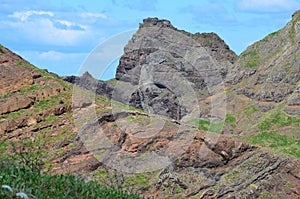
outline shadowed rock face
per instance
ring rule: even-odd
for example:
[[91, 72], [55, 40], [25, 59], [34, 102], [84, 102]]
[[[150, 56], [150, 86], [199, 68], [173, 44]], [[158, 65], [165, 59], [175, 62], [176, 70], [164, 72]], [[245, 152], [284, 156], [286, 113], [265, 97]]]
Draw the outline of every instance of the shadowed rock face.
[[116, 72], [116, 79], [122, 82], [129, 82], [133, 87], [132, 94], [128, 101], [122, 101], [132, 106], [158, 114], [169, 116], [175, 119], [180, 119], [191, 111], [190, 104], [182, 104], [182, 98], [188, 96], [195, 101], [199, 98], [208, 97], [211, 93], [212, 87], [221, 84], [223, 78], [227, 73], [227, 68], [238, 58], [222, 40], [215, 33], [193, 34], [174, 28], [169, 21], [155, 18], [147, 18], [140, 24], [139, 29], [125, 47]]

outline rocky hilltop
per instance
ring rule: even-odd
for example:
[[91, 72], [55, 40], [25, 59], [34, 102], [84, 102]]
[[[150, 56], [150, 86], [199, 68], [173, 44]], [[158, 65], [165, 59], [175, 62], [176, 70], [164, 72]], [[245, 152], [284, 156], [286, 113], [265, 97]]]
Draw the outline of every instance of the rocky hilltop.
[[299, 90], [300, 72], [300, 59], [299, 55], [300, 51], [300, 11], [293, 13], [292, 19], [286, 26], [279, 30], [270, 34], [260, 41], [256, 42], [250, 46], [240, 55], [238, 60], [230, 70], [227, 80], [229, 85], [234, 84], [237, 91], [252, 99], [264, 101], [280, 102], [287, 99], [290, 105], [299, 105], [300, 99], [298, 94]]
[[300, 198], [300, 159], [299, 72], [299, 12], [296, 12], [287, 26], [248, 47], [240, 56], [235, 55], [220, 37], [214, 33], [199, 33], [193, 34], [177, 29], [168, 21], [155, 18], [147, 18], [140, 24], [139, 29], [125, 47], [117, 69], [116, 79], [105, 82], [96, 80], [88, 72], [80, 77], [62, 77], [63, 81], [52, 74], [37, 68], [2, 46], [0, 48], [0, 151], [3, 158], [13, 157], [17, 161], [21, 152], [29, 153], [29, 157], [36, 157], [37, 151], [40, 156], [38, 161], [44, 172], [77, 174], [86, 180], [96, 180], [103, 186], [111, 186], [148, 197], [165, 198]]
[[188, 95], [191, 98], [206, 98], [212, 94], [213, 87], [220, 84], [227, 73], [228, 67], [236, 61], [237, 56], [219, 36], [213, 33], [193, 34], [174, 28], [170, 21], [153, 18], [148, 18], [143, 21], [136, 33], [124, 48], [124, 53], [120, 59], [116, 74], [116, 80], [124, 82], [129, 82], [132, 86], [131, 90], [132, 94], [128, 97], [122, 97], [127, 100], [120, 100], [132, 106], [154, 113], [169, 116], [175, 119], [179, 119], [191, 112], [191, 104], [184, 104], [181, 99]]

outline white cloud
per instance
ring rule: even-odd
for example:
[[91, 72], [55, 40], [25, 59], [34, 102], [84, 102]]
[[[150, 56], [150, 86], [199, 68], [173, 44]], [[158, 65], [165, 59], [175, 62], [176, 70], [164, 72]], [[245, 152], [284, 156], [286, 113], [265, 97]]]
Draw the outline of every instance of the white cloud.
[[[29, 41], [33, 44], [43, 45], [62, 46], [73, 46], [80, 45], [86, 42], [92, 38], [92, 32], [88, 26], [81, 26], [84, 28], [78, 28], [74, 27], [72, 22], [62, 20], [60, 22], [66, 24], [62, 27], [57, 26], [58, 21], [45, 18], [38, 18], [38, 19], [23, 21], [25, 22], [5, 22], [5, 25], [11, 28], [13, 33], [17, 34], [20, 40], [22, 38], [21, 40]], [[71, 28], [64, 28], [68, 25], [71, 25]]]
[[80, 27], [82, 29], [86, 29], [87, 27], [87, 26], [76, 23], [70, 21], [64, 20], [56, 20], [56, 22], [58, 22], [60, 24], [65, 26], [69, 28], [76, 27]]
[[40, 59], [46, 59], [54, 61], [68, 60], [73, 59], [80, 57], [86, 57], [87, 55], [87, 53], [67, 53], [55, 51], [48, 51], [46, 52], [42, 52], [38, 53], [38, 55]]
[[294, 0], [243, 0], [237, 3], [237, 9], [242, 11], [251, 12], [267, 13], [268, 12], [281, 12], [290, 11], [300, 7], [300, 3], [298, 1]]
[[22, 57], [30, 61], [31, 63], [40, 68], [46, 68], [50, 71], [56, 73], [60, 75], [76, 75], [79, 69], [80, 65], [84, 60], [87, 57], [88, 53], [73, 53], [57, 51], [47, 51], [43, 52], [35, 51], [19, 51], [18, 54], [22, 55]]
[[107, 16], [105, 14], [99, 13], [95, 13], [87, 12], [85, 13], [81, 13], [80, 16], [84, 18], [90, 18], [88, 17], [97, 18], [107, 19]]
[[[27, 31], [29, 36], [33, 38], [37, 38], [46, 43], [50, 44], [67, 46], [71, 45], [75, 45], [78, 43], [86, 36], [87, 32], [86, 30], [61, 29], [57, 28], [50, 19], [42, 19], [31, 23], [31, 26], [27, 26], [30, 28], [25, 27]], [[35, 27], [37, 28], [32, 28]]]
[[11, 15], [9, 15], [9, 17], [21, 19], [20, 20], [23, 22], [27, 20], [30, 16], [35, 15], [47, 15], [51, 17], [55, 16], [54, 15], [54, 14], [55, 13], [46, 11], [42, 11], [28, 10], [30, 11], [15, 12]]

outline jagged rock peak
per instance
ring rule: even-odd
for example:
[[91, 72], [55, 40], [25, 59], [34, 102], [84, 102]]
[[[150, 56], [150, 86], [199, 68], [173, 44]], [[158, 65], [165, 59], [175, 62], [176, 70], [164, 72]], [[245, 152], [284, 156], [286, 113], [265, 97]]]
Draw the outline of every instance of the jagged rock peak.
[[300, 19], [300, 10], [297, 11], [292, 14], [292, 19]]
[[88, 78], [93, 79], [93, 76], [87, 71], [81, 76], [84, 78]]
[[156, 17], [152, 18], [150, 17], [145, 19], [144, 18], [143, 23], [140, 23], [139, 28], [148, 27], [154, 27], [152, 26], [161, 27], [169, 27], [174, 28], [169, 20], [163, 19], [159, 19]]

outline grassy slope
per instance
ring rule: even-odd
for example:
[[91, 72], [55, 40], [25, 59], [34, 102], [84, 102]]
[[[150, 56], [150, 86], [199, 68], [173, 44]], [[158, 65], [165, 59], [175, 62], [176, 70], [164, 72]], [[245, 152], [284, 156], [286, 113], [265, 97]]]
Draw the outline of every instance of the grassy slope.
[[[110, 187], [102, 188], [97, 182], [84, 182], [81, 178], [70, 175], [57, 175], [51, 176], [47, 171], [54, 167], [52, 160], [63, 156], [75, 147], [74, 142], [63, 147], [57, 147], [68, 140], [73, 139], [77, 134], [73, 129], [73, 115], [72, 111], [68, 111], [61, 115], [57, 115], [51, 114], [34, 124], [23, 128], [23, 134], [17, 134], [17, 129], [4, 134], [0, 131], [0, 162], [1, 166], [0, 175], [0, 185], [8, 185], [12, 187], [15, 192], [11, 193], [4, 188], [0, 189], [0, 198], [11, 198], [18, 192], [25, 192], [31, 198], [140, 198], [135, 195], [127, 195], [121, 191], [117, 191]], [[13, 97], [18, 95], [31, 96], [44, 89], [55, 87], [63, 87], [64, 91], [41, 100], [35, 102], [30, 108], [22, 109], [12, 112], [6, 114], [0, 115], [0, 124], [11, 121], [15, 121], [44, 113], [61, 104], [68, 106], [72, 104], [72, 85], [63, 81], [43, 70], [37, 68], [24, 60], [20, 60], [15, 64], [23, 70], [33, 69], [42, 74], [42, 77], [38, 78], [34, 84], [16, 91], [11, 92], [0, 95], [0, 99], [6, 100], [6, 98]], [[95, 101], [98, 106], [97, 112], [104, 112], [110, 101], [101, 97], [97, 97]], [[38, 132], [30, 132], [29, 129], [38, 129]], [[45, 85], [39, 84], [39, 82], [51, 82]]]

